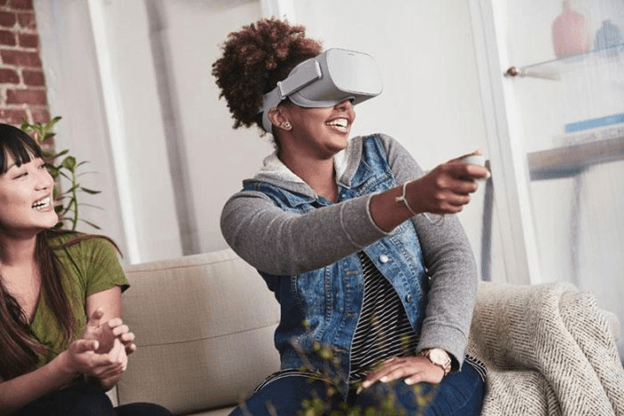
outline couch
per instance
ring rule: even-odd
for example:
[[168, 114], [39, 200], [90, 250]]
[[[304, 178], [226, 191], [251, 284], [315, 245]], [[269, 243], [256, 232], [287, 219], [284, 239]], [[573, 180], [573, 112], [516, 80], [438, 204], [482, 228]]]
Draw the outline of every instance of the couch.
[[[279, 318], [279, 306], [256, 271], [229, 249], [220, 251], [124, 267], [132, 287], [122, 295], [124, 320], [136, 335], [137, 351], [131, 356], [128, 368], [118, 385], [108, 393], [115, 404], [143, 401], [159, 403], [177, 414], [204, 415], [226, 415], [239, 403], [269, 374], [279, 368], [279, 356], [273, 345], [273, 333]], [[564, 284], [533, 286], [512, 286], [482, 283], [478, 291], [469, 352], [487, 364], [489, 389], [483, 415], [548, 414], [578, 415], [585, 414], [624, 414], [624, 374], [615, 347], [619, 325], [614, 315], [598, 309], [591, 295]], [[588, 322], [575, 320], [568, 315], [588, 315], [593, 326], [582, 349], [577, 347], [579, 331], [582, 335]], [[584, 376], [576, 381], [562, 383], [554, 368], [563, 364], [575, 370], [562, 378]], [[598, 402], [600, 412], [611, 406], [610, 413], [585, 412], [567, 402], [580, 402], [588, 410]], [[591, 394], [578, 393], [578, 383], [586, 384], [584, 377], [593, 381]], [[586, 359], [587, 348], [595, 348], [594, 359]], [[556, 351], [564, 338], [563, 356]], [[557, 311], [560, 304], [571, 304], [566, 310]], [[539, 327], [543, 330], [536, 335], [532, 332]], [[531, 352], [539, 354], [539, 359], [532, 358]], [[600, 391], [593, 391], [596, 386], [605, 387]], [[551, 333], [556, 342], [548, 342]], [[571, 365], [572, 359], [583, 363]]]

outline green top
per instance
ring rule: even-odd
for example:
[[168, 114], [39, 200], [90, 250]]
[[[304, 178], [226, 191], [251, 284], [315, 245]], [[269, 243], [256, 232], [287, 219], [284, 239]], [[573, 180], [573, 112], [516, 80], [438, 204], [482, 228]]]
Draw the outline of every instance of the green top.
[[[128, 281], [119, 262], [115, 248], [108, 240], [101, 238], [90, 238], [65, 248], [54, 250], [62, 266], [63, 285], [72, 305], [71, 309], [75, 320], [75, 329], [73, 340], [80, 339], [87, 321], [86, 310], [86, 300], [88, 296], [120, 285], [123, 291], [128, 288]], [[47, 307], [45, 299], [41, 297], [33, 320], [30, 327], [38, 341], [50, 349], [50, 353], [39, 358], [38, 368], [42, 366], [67, 349], [69, 345], [65, 339], [64, 331], [59, 327], [51, 310]], [[75, 237], [75, 233], [57, 237], [50, 242], [53, 248]]]

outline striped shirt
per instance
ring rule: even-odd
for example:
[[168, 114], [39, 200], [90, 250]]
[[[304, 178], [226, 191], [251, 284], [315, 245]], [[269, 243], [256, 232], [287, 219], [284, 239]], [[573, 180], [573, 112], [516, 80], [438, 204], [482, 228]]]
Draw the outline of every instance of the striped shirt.
[[409, 356], [415, 354], [415, 349], [418, 339], [408, 320], [405, 310], [395, 290], [364, 252], [359, 252], [360, 258], [362, 264], [364, 280], [364, 296], [361, 315], [356, 328], [351, 348], [351, 362], [350, 381], [356, 381], [365, 378], [366, 374], [372, 370], [375, 364], [385, 359], [395, 356]]

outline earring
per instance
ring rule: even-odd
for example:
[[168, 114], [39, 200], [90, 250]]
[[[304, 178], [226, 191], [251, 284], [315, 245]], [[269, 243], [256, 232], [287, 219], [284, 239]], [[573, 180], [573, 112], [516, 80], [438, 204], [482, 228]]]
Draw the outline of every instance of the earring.
[[281, 124], [281, 128], [285, 129], [286, 130], [290, 130], [292, 126], [291, 125], [288, 121], [285, 121], [285, 122]]

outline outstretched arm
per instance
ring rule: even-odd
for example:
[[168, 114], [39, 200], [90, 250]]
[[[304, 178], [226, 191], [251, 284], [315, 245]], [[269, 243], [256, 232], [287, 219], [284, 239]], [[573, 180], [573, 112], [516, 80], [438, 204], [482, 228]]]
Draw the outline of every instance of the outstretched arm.
[[398, 179], [400, 183], [416, 179], [405, 188], [405, 198], [414, 213], [409, 211], [405, 203], [396, 201], [403, 195], [403, 187], [399, 186], [382, 193], [363, 196], [301, 214], [282, 210], [265, 194], [255, 191], [243, 191], [233, 196], [225, 205], [221, 219], [221, 228], [226, 241], [240, 256], [257, 269], [274, 275], [293, 275], [323, 267], [357, 251], [386, 236], [397, 226], [417, 213], [428, 212], [441, 214], [458, 212], [470, 199], [469, 194], [476, 190], [477, 186], [472, 179], [485, 178], [488, 174], [487, 170], [479, 166], [462, 164], [459, 158], [443, 164], [421, 178], [410, 174]]

